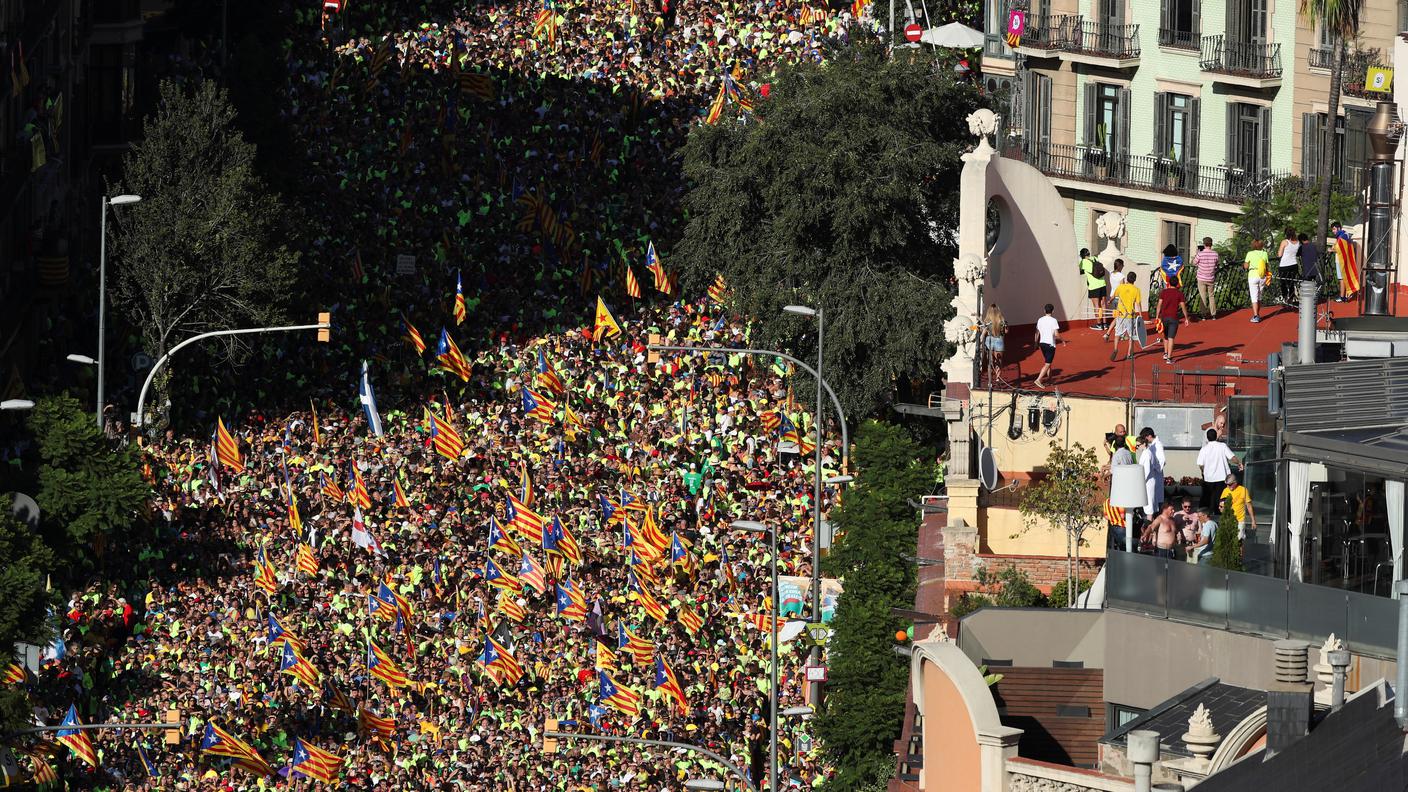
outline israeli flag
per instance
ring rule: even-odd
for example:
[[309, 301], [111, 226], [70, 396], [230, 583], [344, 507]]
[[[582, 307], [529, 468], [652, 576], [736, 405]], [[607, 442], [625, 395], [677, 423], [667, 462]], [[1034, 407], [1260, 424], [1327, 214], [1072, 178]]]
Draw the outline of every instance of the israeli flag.
[[362, 364], [362, 372], [359, 390], [359, 397], [365, 411], [368, 425], [373, 435], [377, 437], [383, 437], [383, 429], [381, 421], [376, 405], [372, 387], [369, 380], [368, 363], [364, 360]]

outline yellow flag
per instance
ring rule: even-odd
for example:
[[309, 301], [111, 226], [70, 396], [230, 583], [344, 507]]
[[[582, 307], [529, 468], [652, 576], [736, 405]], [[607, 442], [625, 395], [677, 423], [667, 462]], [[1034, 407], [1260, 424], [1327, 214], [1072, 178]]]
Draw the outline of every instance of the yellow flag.
[[604, 337], [613, 337], [621, 334], [620, 327], [609, 311], [602, 298], [598, 297], [593, 334], [593, 341], [599, 341]]

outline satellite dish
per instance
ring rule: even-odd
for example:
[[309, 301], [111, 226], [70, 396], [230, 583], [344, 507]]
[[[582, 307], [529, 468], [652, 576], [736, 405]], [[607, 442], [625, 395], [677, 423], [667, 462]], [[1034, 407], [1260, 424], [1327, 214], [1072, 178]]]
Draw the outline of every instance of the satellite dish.
[[997, 489], [1000, 474], [998, 470], [995, 455], [991, 447], [982, 447], [979, 452], [978, 459], [978, 468], [980, 481], [983, 487], [990, 491]]

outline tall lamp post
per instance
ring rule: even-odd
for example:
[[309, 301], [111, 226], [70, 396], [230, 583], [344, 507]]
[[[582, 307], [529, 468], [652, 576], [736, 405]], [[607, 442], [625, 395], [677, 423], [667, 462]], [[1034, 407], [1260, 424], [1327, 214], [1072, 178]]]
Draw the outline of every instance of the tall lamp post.
[[[823, 420], [820, 407], [822, 402], [824, 323], [824, 313], [822, 308], [813, 308], [801, 305], [789, 305], [784, 307], [784, 312], [796, 315], [815, 317], [818, 331], [816, 373], [817, 387], [814, 414], [815, 454], [813, 521], [811, 597], [814, 623], [822, 623], [820, 552], [820, 541], [822, 526], [821, 511], [822, 481], [822, 442], [821, 425]], [[808, 700], [814, 706], [820, 706], [821, 682], [811, 682]], [[813, 647], [808, 660], [808, 666], [820, 665], [820, 645]]]
[[100, 432], [104, 429], [103, 418], [105, 391], [105, 364], [106, 358], [105, 339], [106, 251], [106, 221], [109, 206], [120, 206], [138, 203], [142, 200], [140, 196], [131, 194], [121, 194], [110, 198], [105, 195], [101, 197], [100, 218], [100, 278], [98, 316], [99, 324], [98, 351], [97, 349], [96, 421]]
[[777, 553], [777, 533], [775, 529], [761, 522], [748, 520], [737, 520], [730, 524], [735, 530], [767, 534], [770, 548], [771, 583], [769, 623], [770, 627], [769, 735], [769, 776], [768, 789], [772, 792], [777, 791], [778, 754], [777, 743], [778, 689], [779, 684], [777, 619], [779, 614], [778, 558]]

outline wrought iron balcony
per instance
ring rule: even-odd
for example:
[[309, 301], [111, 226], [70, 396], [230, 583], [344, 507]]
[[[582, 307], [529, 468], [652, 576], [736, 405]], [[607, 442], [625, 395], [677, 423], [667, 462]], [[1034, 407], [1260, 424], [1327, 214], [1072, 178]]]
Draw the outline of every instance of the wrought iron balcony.
[[1334, 50], [1331, 48], [1311, 48], [1308, 54], [1308, 64], [1310, 68], [1330, 70], [1333, 64]]
[[1075, 17], [1076, 23], [1069, 26], [1069, 33], [1064, 51], [1082, 53], [1118, 59], [1138, 58], [1140, 54], [1139, 24], [1117, 25]]
[[1050, 176], [1167, 194], [1173, 199], [1191, 197], [1239, 205], [1278, 176], [1265, 173], [1251, 174], [1237, 167], [1187, 164], [1165, 157], [1111, 152], [1092, 146], [1024, 142], [1020, 148], [1007, 150], [1006, 154], [1024, 161]]
[[1020, 45], [1022, 49], [1056, 51], [1063, 49], [1071, 27], [1079, 23], [1080, 17], [1072, 15], [1056, 15], [1042, 14], [1029, 20], [1021, 39]]
[[1228, 41], [1223, 34], [1201, 37], [1200, 67], [1203, 71], [1251, 78], [1260, 80], [1279, 79], [1282, 75], [1280, 44], [1270, 44]]
[[1165, 47], [1198, 51], [1200, 47], [1200, 39], [1198, 31], [1182, 30], [1160, 27], [1159, 32], [1159, 45]]

